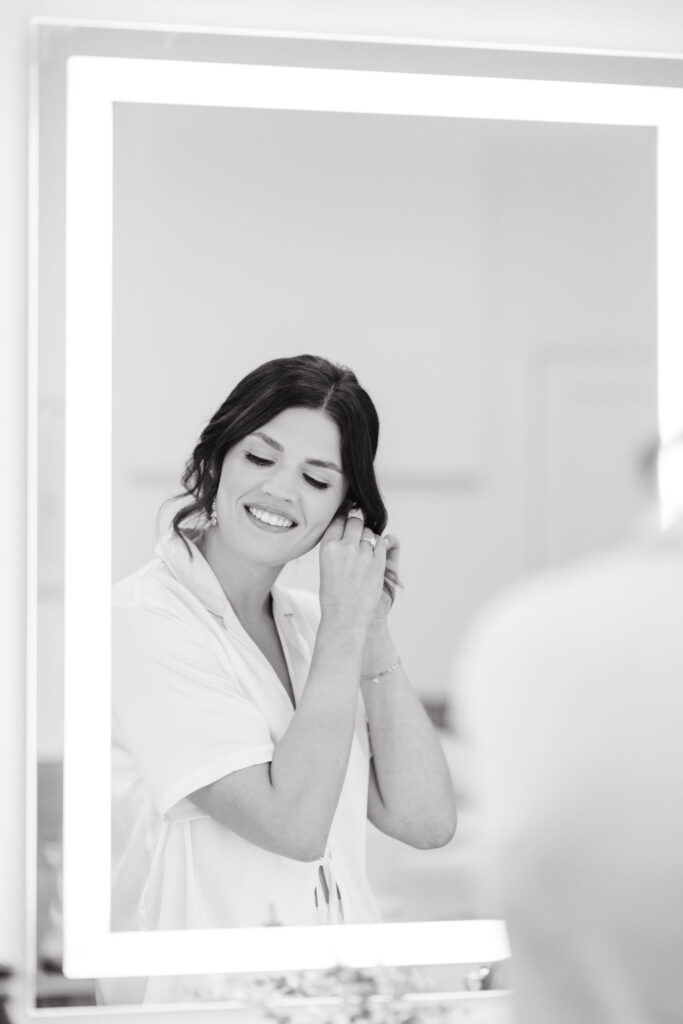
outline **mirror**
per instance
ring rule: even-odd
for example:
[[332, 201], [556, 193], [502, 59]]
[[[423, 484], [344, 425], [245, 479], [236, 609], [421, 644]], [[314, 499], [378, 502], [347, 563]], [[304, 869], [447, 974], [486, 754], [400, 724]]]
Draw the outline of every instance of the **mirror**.
[[[452, 843], [437, 851], [412, 850], [368, 828], [368, 873], [397, 953], [391, 964], [457, 964], [441, 988], [462, 989], [467, 966], [491, 963], [507, 956], [503, 932], [478, 928], [491, 911], [476, 882], [478, 819], [469, 799], [467, 754], [457, 733], [457, 703], [449, 710], [450, 672], [460, 639], [482, 602], [527, 572], [591, 549], [627, 527], [641, 503], [633, 465], [639, 449], [655, 436], [666, 402], [657, 403], [657, 288], [660, 292], [660, 342], [670, 324], [662, 318], [663, 236], [655, 218], [668, 192], [655, 154], [660, 115], [553, 115], [553, 80], [623, 81], [625, 66], [566, 57], [167, 32], [43, 25], [36, 27], [39, 210], [38, 427], [38, 716], [33, 737], [38, 779], [37, 1000], [47, 1007], [62, 998], [91, 1004], [94, 990], [82, 967], [61, 979], [61, 758], [83, 767], [81, 741], [93, 742], [109, 708], [101, 699], [87, 719], [71, 714], [63, 744], [65, 434], [73, 446], [96, 434], [87, 410], [101, 423], [111, 395], [111, 478], [106, 445], [71, 457], [71, 485], [80, 476], [86, 497], [111, 493], [111, 502], [72, 499], [67, 530], [105, 570], [108, 585], [150, 559], [158, 508], [177, 488], [183, 464], [205, 422], [239, 378], [266, 358], [311, 351], [351, 365], [374, 398], [383, 424], [378, 468], [393, 531], [402, 539], [404, 584], [391, 624], [409, 674], [439, 729], [460, 796], [460, 829]], [[410, 114], [326, 104], [307, 86], [307, 107], [270, 102], [228, 106], [191, 99], [184, 81], [162, 100], [136, 88], [130, 64], [111, 106], [111, 165], [104, 184], [113, 214], [108, 235], [107, 202], [93, 207], [103, 219], [74, 225], [74, 208], [99, 182], [90, 162], [102, 139], [88, 135], [79, 182], [71, 178], [69, 230], [64, 209], [67, 65], [79, 55], [196, 64], [379, 72], [547, 79], [545, 115]], [[65, 361], [65, 303], [82, 313], [84, 295], [103, 331]], [[167, 935], [121, 936], [116, 964], [181, 952]], [[79, 875], [80, 898], [108, 916], [108, 887], [90, 885], [92, 860]], [[316, 558], [311, 556], [287, 568], [288, 585], [316, 590]], [[108, 795], [102, 783], [89, 804], [94, 839], [107, 834]], [[95, 974], [116, 976], [110, 933], [98, 946], [88, 931], [88, 955], [100, 957]], [[257, 937], [266, 970], [266, 943], [279, 966], [286, 935], [265, 930]], [[82, 262], [72, 237], [82, 228], [101, 244]], [[631, 63], [628, 74], [649, 84], [654, 62]], [[324, 954], [348, 962], [338, 929], [328, 929], [337, 944]], [[100, 292], [102, 265], [111, 267], [111, 292]], [[111, 336], [113, 360], [97, 362]], [[374, 925], [352, 938], [358, 950]], [[95, 771], [77, 777], [95, 786]]]

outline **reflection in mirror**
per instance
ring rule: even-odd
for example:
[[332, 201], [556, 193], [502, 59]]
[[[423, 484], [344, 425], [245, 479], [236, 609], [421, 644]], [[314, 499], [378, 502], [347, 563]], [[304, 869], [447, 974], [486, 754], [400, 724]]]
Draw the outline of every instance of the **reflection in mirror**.
[[[629, 526], [641, 503], [633, 466], [641, 446], [656, 435], [655, 139], [651, 129], [154, 105], [125, 103], [114, 107], [113, 244], [113, 501], [112, 578], [119, 581], [148, 560], [170, 514], [157, 512], [178, 487], [183, 464], [208, 418], [243, 375], [265, 360], [309, 351], [352, 367], [378, 407], [381, 423], [378, 474], [392, 533], [400, 537], [402, 590], [390, 617], [403, 664], [439, 735], [456, 791], [460, 820], [455, 840], [435, 850], [417, 849], [367, 826], [367, 877], [384, 922], [457, 921], [497, 915], [476, 882], [480, 823], [469, 781], [468, 751], [458, 731], [457, 707], [447, 707], [451, 666], [469, 621], [484, 601], [525, 573], [590, 550]], [[38, 994], [41, 1005], [94, 1000], [92, 981], [62, 981], [60, 916], [63, 588], [63, 255], [55, 246], [61, 235], [63, 168], [55, 123], [41, 112], [41, 167], [39, 439], [38, 907]], [[280, 582], [318, 594], [318, 550], [289, 563]], [[461, 967], [432, 972], [437, 988], [464, 988], [468, 971]], [[221, 999], [236, 990], [229, 986], [207, 996]], [[54, 69], [44, 60], [44, 88]]]

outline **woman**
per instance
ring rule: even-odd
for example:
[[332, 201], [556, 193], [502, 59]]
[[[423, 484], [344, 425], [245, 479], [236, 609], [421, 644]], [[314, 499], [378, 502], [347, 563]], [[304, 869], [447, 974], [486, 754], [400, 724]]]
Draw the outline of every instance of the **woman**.
[[[397, 540], [380, 536], [387, 519], [373, 470], [379, 429], [375, 407], [350, 370], [310, 355], [268, 361], [241, 381], [209, 422], [187, 464], [183, 480], [187, 500], [157, 550], [158, 558], [115, 587], [113, 699], [114, 747], [112, 927], [120, 929], [161, 929], [376, 921], [379, 916], [365, 876], [364, 856], [366, 816], [382, 831], [414, 846], [428, 848], [449, 842], [456, 824], [450, 775], [433, 728], [408, 681], [386, 626], [399, 567]], [[276, 582], [283, 566], [320, 544], [320, 601], [311, 594], [286, 590]]]

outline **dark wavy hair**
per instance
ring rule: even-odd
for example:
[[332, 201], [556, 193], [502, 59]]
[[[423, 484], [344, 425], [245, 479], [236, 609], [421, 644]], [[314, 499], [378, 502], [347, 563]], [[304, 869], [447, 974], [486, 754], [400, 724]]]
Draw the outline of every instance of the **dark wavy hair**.
[[315, 355], [300, 355], [270, 360], [253, 370], [237, 384], [207, 424], [186, 464], [181, 483], [184, 489], [177, 499], [190, 498], [172, 519], [172, 531], [184, 541], [181, 526], [189, 518], [203, 515], [208, 520], [217, 490], [224, 456], [234, 445], [288, 408], [295, 407], [319, 410], [326, 413], [337, 425], [340, 431], [342, 468], [348, 482], [348, 491], [339, 511], [346, 512], [354, 505], [363, 510], [366, 525], [378, 535], [386, 528], [387, 514], [377, 482], [373, 465], [379, 438], [379, 419], [373, 402], [349, 368]]

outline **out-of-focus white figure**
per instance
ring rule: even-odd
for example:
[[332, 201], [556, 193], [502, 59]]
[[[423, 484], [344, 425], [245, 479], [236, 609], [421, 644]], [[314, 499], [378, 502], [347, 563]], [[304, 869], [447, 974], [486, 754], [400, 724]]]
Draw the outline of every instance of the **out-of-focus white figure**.
[[458, 661], [455, 714], [474, 744], [473, 765], [485, 829], [483, 876], [510, 931], [520, 1022], [528, 1024], [679, 1024], [683, 1019], [683, 521], [664, 533], [578, 564], [543, 574], [499, 598], [475, 625]]

